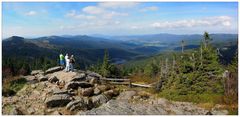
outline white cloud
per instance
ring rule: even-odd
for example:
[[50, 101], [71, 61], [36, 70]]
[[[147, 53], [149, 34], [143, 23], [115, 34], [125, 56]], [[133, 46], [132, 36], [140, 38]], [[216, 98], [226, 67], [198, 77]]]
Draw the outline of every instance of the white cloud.
[[100, 27], [107, 26], [111, 27], [115, 25], [118, 25], [122, 22], [118, 21], [104, 20], [98, 20], [100, 21], [93, 22], [89, 22], [84, 25], [95, 27]]
[[106, 8], [118, 9], [116, 8], [131, 8], [136, 6], [140, 3], [134, 2], [104, 2], [97, 4], [101, 7]]
[[140, 10], [142, 12], [153, 11], [157, 11], [159, 8], [155, 6], [149, 6], [151, 7], [146, 7]]
[[90, 14], [101, 14], [107, 11], [103, 10], [105, 9], [95, 6], [89, 6], [85, 7], [81, 10], [84, 12]]
[[114, 21], [114, 24], [118, 24], [117, 25], [121, 23], [120, 21]]
[[65, 15], [68, 17], [74, 17], [76, 15], [76, 11], [74, 10], [72, 10]]
[[103, 19], [112, 19], [113, 17], [124, 16], [128, 16], [128, 14], [126, 13], [121, 13], [113, 11], [109, 11], [102, 14], [102, 16]]
[[59, 28], [62, 30], [66, 29], [65, 28], [65, 26], [61, 25]]
[[170, 22], [169, 21], [157, 22], [151, 24], [151, 27], [158, 28], [178, 28], [195, 27], [204, 27], [209, 26], [207, 27], [214, 26], [231, 26], [231, 22], [232, 18], [228, 16], [219, 16], [217, 17], [211, 17], [200, 19], [183, 20], [174, 21]]
[[65, 15], [68, 17], [70, 17], [78, 19], [88, 19], [89, 20], [96, 19], [96, 16], [91, 15], [77, 14], [75, 10], [72, 10]]
[[25, 15], [29, 16], [33, 16], [37, 14], [37, 12], [35, 11], [30, 11], [25, 14]]
[[121, 22], [117, 20], [116, 21], [108, 20], [98, 20], [96, 21], [85, 21], [78, 24], [70, 25], [60, 25], [59, 28], [61, 30], [73, 30], [84, 29], [88, 29], [103, 28], [110, 27], [119, 25], [120, 23], [121, 25]]
[[140, 29], [140, 27], [138, 26], [132, 26], [129, 28], [136, 30], [136, 29]]
[[87, 15], [79, 14], [80, 15], [76, 15], [75, 18], [80, 19], [86, 19], [91, 20], [96, 19], [96, 16]]
[[226, 21], [221, 24], [225, 26], [230, 26], [231, 24], [231, 22], [230, 21]]
[[[104, 3], [101, 4], [97, 6], [88, 6], [83, 8], [82, 11], [87, 14], [94, 15], [96, 17], [98, 17], [98, 21], [100, 19], [113, 19], [115, 17], [128, 16], [128, 13], [119, 12], [112, 10], [108, 9], [109, 6], [111, 6], [107, 2], [108, 7], [102, 7], [102, 5], [104, 6], [105, 4], [106, 3], [102, 4]], [[113, 5], [118, 5], [114, 3]]]

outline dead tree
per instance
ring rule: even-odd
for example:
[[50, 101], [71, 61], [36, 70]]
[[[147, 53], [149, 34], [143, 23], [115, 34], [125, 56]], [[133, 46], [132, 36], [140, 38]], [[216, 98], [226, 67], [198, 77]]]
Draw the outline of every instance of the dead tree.
[[[157, 80], [156, 91], [159, 92], [160, 91], [162, 87], [163, 77], [163, 65], [160, 64], [160, 75], [158, 81]], [[161, 62], [160, 61], [160, 63], [161, 63]]]
[[184, 43], [185, 43], [183, 39], [181, 42], [182, 50], [182, 54], [184, 51]]
[[217, 54], [222, 57], [222, 53], [221, 55], [220, 50], [221, 49], [217, 48]]

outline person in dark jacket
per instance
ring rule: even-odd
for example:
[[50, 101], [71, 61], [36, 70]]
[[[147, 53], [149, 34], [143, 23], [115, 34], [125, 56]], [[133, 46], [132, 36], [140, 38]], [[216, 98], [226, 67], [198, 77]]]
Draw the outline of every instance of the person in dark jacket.
[[73, 66], [75, 62], [74, 55], [71, 55], [69, 64], [70, 70], [71, 71], [73, 72], [74, 70], [74, 66]]

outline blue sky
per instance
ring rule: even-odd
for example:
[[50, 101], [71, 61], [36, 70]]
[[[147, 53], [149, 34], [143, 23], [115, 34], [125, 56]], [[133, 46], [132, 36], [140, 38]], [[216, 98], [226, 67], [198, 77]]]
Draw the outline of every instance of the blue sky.
[[15, 35], [27, 37], [32, 37], [54, 35], [82, 35], [86, 34], [89, 35], [93, 34], [114, 35], [126, 35], [149, 34], [163, 33], [180, 34], [200, 34], [206, 31], [213, 33], [238, 33], [238, 2], [137, 2], [71, 2], [3, 2], [2, 11], [3, 19], [3, 38]]

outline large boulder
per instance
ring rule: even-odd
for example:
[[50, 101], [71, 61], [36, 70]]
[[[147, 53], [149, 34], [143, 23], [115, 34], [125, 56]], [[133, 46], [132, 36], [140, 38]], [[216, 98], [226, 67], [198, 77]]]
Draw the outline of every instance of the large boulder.
[[57, 107], [62, 107], [67, 105], [71, 100], [71, 99], [70, 95], [66, 94], [61, 94], [59, 95], [52, 95], [51, 97], [47, 98], [46, 102], [45, 100], [46, 105], [48, 108]]
[[100, 81], [96, 78], [91, 78], [93, 79], [90, 79], [89, 83], [93, 85], [96, 84], [100, 83], [98, 82]]
[[43, 74], [45, 73], [41, 70], [33, 70], [31, 73], [31, 75]]
[[80, 112], [77, 114], [84, 115], [132, 115], [134, 114], [134, 110], [131, 108], [131, 104], [124, 101], [125, 102], [115, 100], [111, 100], [97, 108], [94, 108], [90, 110], [82, 112]]
[[39, 74], [38, 79], [41, 83], [43, 81], [47, 81], [48, 79], [48, 77], [46, 76], [40, 75]]
[[99, 94], [101, 95], [93, 96], [92, 99], [92, 103], [96, 106], [106, 103], [110, 100], [108, 97], [103, 94]]
[[60, 80], [55, 76], [52, 76], [47, 80], [51, 83], [55, 83]]
[[111, 89], [111, 87], [107, 85], [97, 85], [96, 87], [102, 92], [104, 92]]
[[85, 73], [81, 73], [73, 77], [71, 81], [85, 81], [86, 79], [86, 74]]
[[101, 93], [101, 89], [100, 91], [97, 87], [95, 88], [94, 89], [94, 95], [99, 95]]
[[88, 74], [86, 75], [97, 78], [101, 78], [103, 77], [99, 74], [94, 72], [89, 71], [85, 72]]
[[92, 108], [92, 102], [88, 99], [90, 98], [85, 98], [79, 97], [75, 100], [74, 100], [67, 104], [66, 109], [71, 111], [80, 110], [87, 110]]
[[82, 97], [83, 96], [89, 96], [93, 95], [94, 90], [93, 89], [92, 87], [88, 88], [85, 88], [81, 90]]
[[110, 98], [114, 97], [118, 95], [119, 95], [119, 91], [115, 89], [111, 89], [113, 90], [104, 91], [106, 92], [102, 93]]
[[117, 100], [127, 100], [132, 99], [133, 96], [137, 95], [137, 92], [135, 91], [127, 91], [120, 93], [120, 94], [117, 98]]
[[71, 90], [66, 90], [54, 89], [53, 92], [54, 95], [59, 95], [63, 94], [74, 95], [74, 92], [69, 91]]
[[60, 80], [56, 82], [57, 86], [62, 89], [65, 85], [65, 81], [64, 80]]
[[37, 83], [38, 81], [38, 80], [35, 76], [29, 75], [27, 76], [23, 76], [23, 79], [24, 77], [27, 81], [28, 82], [31, 84]]
[[47, 74], [55, 72], [62, 70], [62, 67], [61, 66], [57, 66], [57, 67], [50, 68], [44, 72]]
[[72, 82], [74, 81], [67, 83], [65, 86], [66, 89], [78, 89], [79, 87], [84, 88], [88, 88], [93, 86], [89, 83], [84, 81], [80, 82]]

